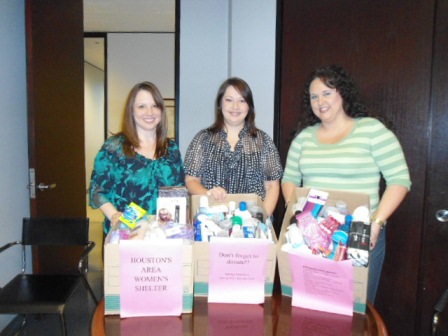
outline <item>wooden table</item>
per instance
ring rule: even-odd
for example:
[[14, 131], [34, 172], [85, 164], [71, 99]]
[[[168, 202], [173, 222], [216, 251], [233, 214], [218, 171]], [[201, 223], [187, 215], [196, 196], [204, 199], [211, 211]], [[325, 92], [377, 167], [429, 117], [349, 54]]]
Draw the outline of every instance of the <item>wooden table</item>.
[[190, 314], [184, 314], [180, 317], [145, 317], [122, 319], [118, 316], [112, 315], [104, 316], [104, 300], [100, 301], [92, 319], [92, 336], [102, 336], [153, 335], [162, 336], [195, 335], [199, 336], [206, 335], [241, 336], [278, 335], [311, 336], [330, 335], [335, 336], [360, 335], [367, 336], [371, 335], [387, 336], [388, 332], [383, 320], [374, 307], [369, 304], [365, 315], [355, 313], [353, 317], [307, 310], [291, 306], [291, 298], [276, 294], [271, 298], [266, 298], [265, 305], [213, 304], [207, 304], [207, 298], [194, 298], [194, 312]]

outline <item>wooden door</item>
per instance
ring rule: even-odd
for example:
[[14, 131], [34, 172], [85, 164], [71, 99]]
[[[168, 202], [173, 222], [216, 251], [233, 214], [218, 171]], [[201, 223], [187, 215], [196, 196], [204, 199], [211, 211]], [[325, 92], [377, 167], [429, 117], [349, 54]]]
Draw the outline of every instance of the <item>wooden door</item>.
[[[430, 323], [427, 319], [432, 301], [431, 296], [425, 296], [422, 289], [431, 269], [442, 268], [443, 259], [435, 259], [426, 244], [446, 248], [446, 239], [430, 226], [430, 220], [436, 225], [427, 200], [446, 191], [447, 182], [441, 183], [442, 176], [446, 176], [446, 155], [434, 155], [435, 151], [444, 149], [444, 139], [439, 135], [433, 135], [430, 120], [432, 110], [436, 128], [446, 126], [446, 113], [437, 112], [436, 99], [431, 110], [432, 69], [434, 14], [438, 7], [439, 16], [446, 16], [446, 12], [441, 11], [441, 2], [426, 0], [407, 0], [405, 6], [401, 0], [376, 1], [339, 0], [284, 0], [279, 1], [281, 28], [279, 123], [276, 131], [281, 157], [284, 164], [290, 143], [291, 137], [300, 114], [301, 96], [306, 78], [316, 67], [329, 64], [340, 64], [346, 68], [358, 84], [368, 105], [380, 114], [391, 120], [395, 127], [395, 131], [402, 144], [410, 169], [413, 183], [411, 192], [400, 208], [390, 220], [387, 230], [387, 253], [377, 298], [376, 306], [385, 320], [391, 335], [425, 335], [429, 333]], [[428, 189], [428, 161], [441, 175], [433, 175], [432, 189]], [[448, 275], [441, 272], [439, 281], [448, 285]], [[446, 102], [441, 90], [437, 103], [443, 106]], [[438, 58], [441, 67], [447, 67], [445, 55]], [[446, 93], [446, 72], [438, 72], [440, 80], [445, 82]], [[439, 49], [445, 48], [446, 38], [439, 41]], [[435, 287], [430, 290], [439, 296], [440, 290]], [[439, 30], [446, 26], [446, 21], [440, 23]], [[431, 142], [433, 147], [431, 153], [428, 149]], [[421, 255], [428, 255], [427, 259], [421, 259]]]
[[[86, 217], [85, 169], [84, 164], [84, 68], [83, 45], [83, 0], [56, 1], [26, 0], [27, 73], [28, 97], [29, 157], [30, 172], [34, 172], [36, 187], [40, 184], [55, 187], [48, 190], [41, 191], [36, 188], [34, 196], [30, 192], [31, 201], [31, 217]], [[34, 253], [34, 269], [42, 272], [64, 270], [71, 261], [71, 251], [45, 257], [43, 250]]]
[[[435, 216], [437, 211], [443, 209], [448, 210], [448, 119], [448, 0], [438, 0], [435, 18], [433, 65], [430, 116], [430, 126], [429, 130], [430, 140], [430, 153], [427, 170], [424, 222], [422, 257], [420, 261], [421, 266], [419, 290], [418, 294], [420, 299], [418, 306], [420, 319], [420, 335], [430, 334], [428, 328], [431, 324], [434, 304], [445, 289], [448, 289], [448, 222], [439, 222]], [[448, 335], [448, 312], [446, 308], [441, 316], [437, 335]]]

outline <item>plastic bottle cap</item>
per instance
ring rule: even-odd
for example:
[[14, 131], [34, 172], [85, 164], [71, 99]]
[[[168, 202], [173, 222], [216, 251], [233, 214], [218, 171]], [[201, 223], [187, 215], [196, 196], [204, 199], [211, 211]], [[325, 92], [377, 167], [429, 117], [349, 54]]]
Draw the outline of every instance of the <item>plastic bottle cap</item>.
[[336, 206], [340, 212], [340, 213], [345, 214], [347, 214], [348, 210], [348, 208], [347, 203], [346, 203], [343, 201], [337, 201], [336, 204]]
[[348, 242], [348, 236], [347, 232], [345, 232], [341, 230], [336, 230], [333, 235], [332, 237], [333, 241], [337, 243], [342, 242], [343, 245], [346, 245]]
[[240, 205], [240, 210], [243, 211], [247, 210], [247, 203], [243, 201], [241, 203], [240, 201], [239, 207]]
[[370, 213], [369, 209], [365, 206], [359, 206], [354, 210], [352, 215], [353, 219], [353, 221], [360, 221], [365, 223], [369, 223], [370, 221]]
[[235, 224], [239, 225], [242, 225], [243, 223], [242, 218], [238, 216], [234, 216], [233, 218], [232, 216], [232, 221], [235, 226]]
[[234, 211], [236, 208], [236, 202], [232, 201], [229, 201], [229, 210], [230, 212], [234, 212]]

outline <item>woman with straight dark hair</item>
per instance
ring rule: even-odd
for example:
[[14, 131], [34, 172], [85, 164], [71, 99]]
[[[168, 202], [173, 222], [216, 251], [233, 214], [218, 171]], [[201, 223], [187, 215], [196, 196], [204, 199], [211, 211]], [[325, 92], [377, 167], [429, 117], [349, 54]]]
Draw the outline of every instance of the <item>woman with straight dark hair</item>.
[[207, 195], [217, 200], [223, 200], [227, 194], [252, 193], [258, 194], [264, 200], [264, 205], [269, 215], [272, 215], [277, 203], [280, 192], [280, 182], [283, 172], [278, 151], [270, 137], [264, 132], [255, 126], [255, 110], [252, 92], [248, 84], [240, 78], [233, 77], [226, 80], [219, 88], [215, 103], [215, 122], [208, 128], [202, 130], [195, 135], [186, 152], [185, 162], [186, 184], [191, 194], [198, 195]]

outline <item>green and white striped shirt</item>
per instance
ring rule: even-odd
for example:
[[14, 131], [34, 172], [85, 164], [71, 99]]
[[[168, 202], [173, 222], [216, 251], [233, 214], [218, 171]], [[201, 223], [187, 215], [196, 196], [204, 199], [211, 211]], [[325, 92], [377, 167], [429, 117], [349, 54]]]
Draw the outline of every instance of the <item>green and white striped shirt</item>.
[[411, 184], [409, 170], [400, 144], [393, 132], [389, 130], [377, 119], [367, 117], [355, 119], [355, 125], [351, 134], [337, 144], [322, 144], [318, 141], [317, 133], [320, 123], [306, 128], [293, 140], [289, 150], [282, 182], [292, 182], [299, 186], [310, 188], [366, 193], [370, 196], [370, 205], [372, 212], [376, 211], [379, 203], [379, 184], [382, 173], [387, 185], [400, 185], [410, 189]]

